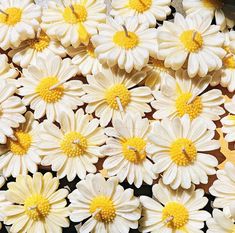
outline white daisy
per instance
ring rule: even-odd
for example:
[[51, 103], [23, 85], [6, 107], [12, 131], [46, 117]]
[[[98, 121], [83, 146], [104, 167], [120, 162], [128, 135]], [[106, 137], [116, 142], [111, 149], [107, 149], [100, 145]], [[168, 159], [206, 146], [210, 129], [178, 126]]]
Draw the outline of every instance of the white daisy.
[[62, 112], [67, 112], [72, 109], [74, 110], [79, 106], [84, 105], [80, 98], [83, 94], [82, 87], [82, 82], [79, 80], [69, 80], [76, 75], [78, 71], [77, 67], [71, 64], [71, 59], [67, 58], [62, 60], [59, 56], [51, 55], [46, 56], [41, 56], [36, 58], [36, 64], [29, 65], [28, 69], [23, 69], [23, 76], [18, 81], [19, 85], [22, 86], [18, 91], [19, 95], [23, 96], [22, 100], [25, 105], [29, 105], [34, 111], [34, 116], [36, 120], [46, 115], [50, 121], [58, 120], [58, 118]]
[[150, 185], [153, 183], [153, 179], [157, 178], [152, 171], [153, 165], [149, 155], [146, 151], [147, 137], [151, 129], [150, 124], [147, 118], [142, 119], [138, 113], [134, 116], [127, 114], [123, 120], [117, 119], [113, 121], [113, 128], [106, 128], [105, 131], [110, 138], [106, 140], [106, 145], [101, 148], [101, 153], [108, 156], [105, 160], [103, 164], [103, 168], [107, 170], [109, 176], [117, 176], [122, 183], [127, 178], [128, 184], [133, 184], [139, 188], [142, 184], [143, 181]]
[[1, 231], [2, 225], [1, 221], [2, 223], [4, 219], [4, 216], [3, 209], [10, 205], [12, 203], [6, 200], [6, 198], [5, 193], [6, 195], [6, 191], [0, 190], [0, 229]]
[[122, 70], [116, 68], [110, 69], [106, 67], [103, 67], [102, 72], [92, 76], [88, 74], [87, 79], [88, 84], [83, 85], [84, 91], [88, 94], [82, 96], [82, 100], [87, 103], [86, 110], [87, 113], [91, 113], [95, 112], [95, 115], [100, 118], [100, 123], [102, 127], [107, 125], [112, 119], [114, 120], [118, 118], [120, 119], [124, 113], [129, 113], [135, 115], [138, 111], [143, 117], [146, 112], [151, 112], [151, 107], [147, 103], [151, 102], [153, 99], [150, 88], [146, 87], [134, 87], [139, 83], [145, 78], [146, 74], [145, 72], [140, 72], [129, 74]]
[[141, 196], [140, 201], [143, 207], [142, 215], [143, 216], [140, 221], [140, 232], [147, 233], [147, 232], [156, 233], [181, 233], [185, 232], [190, 233], [203, 233], [202, 229], [204, 226], [204, 221], [211, 217], [208, 212], [200, 209], [205, 207], [208, 201], [208, 200], [204, 195], [204, 191], [201, 189], [197, 189], [193, 186], [187, 190], [180, 189], [173, 191], [169, 186], [165, 186], [161, 179], [159, 183], [154, 185], [152, 189], [154, 199], [146, 196]]
[[184, 18], [181, 14], [176, 13], [174, 22], [164, 21], [163, 26], [158, 28], [158, 39], [159, 45], [158, 58], [165, 61], [165, 66], [177, 70], [184, 66], [183, 65], [187, 66], [189, 77], [194, 78], [197, 74], [201, 77], [205, 77], [207, 73], [222, 68], [222, 58], [226, 55], [226, 51], [222, 48], [224, 41], [223, 33], [219, 33], [220, 27], [216, 25], [211, 25], [212, 18], [210, 16], [204, 17], [198, 14]]
[[137, 16], [138, 20], [140, 23], [144, 23], [148, 22], [150, 27], [155, 27], [156, 25], [156, 20], [162, 21], [165, 20], [168, 15], [170, 15], [171, 11], [170, 7], [171, 1], [172, 0], [112, 0], [111, 5], [112, 5], [112, 9], [109, 13], [113, 16], [119, 16], [124, 17], [124, 18]]
[[189, 116], [185, 115], [184, 117], [170, 120], [167, 117], [160, 122], [154, 122], [152, 133], [149, 134], [149, 139], [150, 145], [147, 145], [146, 152], [152, 154], [153, 161], [155, 162], [153, 169], [154, 173], [162, 173], [163, 181], [165, 185], [170, 185], [174, 190], [181, 186], [181, 187], [186, 189], [190, 188], [192, 184], [208, 184], [208, 175], [214, 175], [216, 172], [215, 168], [219, 164], [215, 156], [208, 154], [208, 151], [213, 151], [220, 148], [220, 144], [218, 140], [213, 140], [216, 131], [208, 130], [206, 125], [202, 119], [197, 118], [190, 122]]
[[12, 1], [0, 0], [0, 30], [1, 34], [0, 41], [0, 48], [5, 50], [11, 47], [18, 47], [22, 41], [30, 38], [34, 38], [35, 32], [39, 26], [39, 19], [41, 15], [41, 11], [40, 7], [36, 5], [30, 0], [10, 0]]
[[91, 36], [97, 33], [97, 25], [102, 22], [105, 22], [106, 14], [106, 5], [104, 4], [104, 0], [89, 1], [85, 0], [69, 0], [61, 2], [64, 4], [58, 4], [52, 1], [48, 2], [48, 8], [43, 8], [42, 22], [41, 26], [46, 32], [49, 36], [55, 37], [59, 39], [63, 45], [63, 46], [67, 47], [71, 45], [76, 48], [80, 45], [80, 43], [88, 44], [90, 36]]
[[138, 23], [137, 18], [135, 17], [131, 17], [124, 20], [120, 19], [121, 18], [115, 20], [108, 16], [106, 24], [98, 24], [99, 35], [94, 35], [91, 39], [95, 47], [95, 52], [97, 55], [99, 60], [102, 64], [107, 63], [111, 67], [118, 64], [119, 68], [124, 69], [129, 73], [134, 69], [140, 70], [147, 64], [149, 60], [149, 56], [156, 57], [157, 51], [157, 30], [154, 28], [149, 28], [147, 23]]
[[216, 127], [213, 121], [217, 121], [221, 118], [219, 116], [225, 113], [224, 109], [220, 107], [225, 101], [220, 90], [214, 89], [205, 92], [206, 88], [208, 87], [211, 80], [211, 76], [207, 76], [203, 78], [197, 77], [193, 79], [189, 78], [186, 71], [182, 70], [178, 70], [175, 75], [175, 79], [169, 76], [165, 79], [164, 86], [162, 86], [161, 91], [152, 92], [156, 100], [152, 102], [152, 106], [157, 110], [152, 116], [156, 119], [162, 119], [166, 117], [172, 119], [176, 117], [181, 117], [185, 114], [189, 115], [191, 120], [192, 120], [198, 117], [203, 119], [205, 124], [207, 125], [209, 129], [215, 129]]
[[87, 232], [96, 233], [129, 233], [130, 228], [137, 229], [138, 225], [138, 221], [140, 217], [139, 200], [135, 197], [132, 189], [128, 189], [124, 190], [122, 186], [118, 185], [117, 178], [111, 178], [106, 181], [101, 174], [88, 174], [85, 180], [80, 181], [77, 185], [77, 187], [68, 197], [71, 203], [69, 207], [71, 208], [72, 212], [69, 218], [74, 222], [80, 222], [84, 220], [84, 222], [79, 230], [80, 233], [89, 233]]
[[47, 166], [52, 166], [52, 170], [57, 172], [57, 175], [60, 179], [67, 176], [68, 181], [72, 181], [77, 175], [80, 179], [84, 179], [87, 173], [95, 173], [97, 170], [94, 164], [98, 162], [98, 158], [102, 156], [99, 151], [99, 146], [104, 144], [106, 139], [103, 129], [99, 127], [99, 121], [84, 113], [82, 109], [79, 109], [75, 114], [71, 112], [70, 113], [62, 114], [59, 119], [61, 127], [60, 129], [55, 125], [48, 121], [44, 121], [43, 126], [43, 130], [40, 134], [40, 141], [39, 146], [41, 154], [45, 155], [42, 161], [42, 165]]

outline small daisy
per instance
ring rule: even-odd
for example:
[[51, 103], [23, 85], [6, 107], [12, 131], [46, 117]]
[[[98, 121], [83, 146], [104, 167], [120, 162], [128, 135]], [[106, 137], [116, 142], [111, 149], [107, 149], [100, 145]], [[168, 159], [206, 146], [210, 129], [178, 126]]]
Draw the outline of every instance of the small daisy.
[[212, 18], [215, 17], [216, 23], [216, 24], [220, 26], [221, 30], [225, 29], [227, 27], [231, 28], [235, 25], [235, 21], [231, 18], [226, 17], [226, 16], [223, 11], [224, 1], [218, 0], [183, 0], [183, 7], [186, 12], [187, 15], [191, 14], [191, 15], [195, 14], [199, 14], [210, 15]]
[[[2, 225], [1, 221], [2, 223], [4, 219], [4, 216], [3, 209], [8, 207], [11, 203], [12, 202], [7, 201], [6, 198], [5, 193], [6, 195], [6, 191], [0, 190], [0, 229], [1, 231]], [[0, 187], [1, 189], [1, 185]]]
[[39, 19], [41, 15], [41, 8], [33, 3], [32, 0], [14, 0], [8, 1], [4, 0], [0, 0], [0, 30], [1, 34], [0, 41], [0, 48], [5, 50], [11, 47], [18, 47], [22, 41], [30, 38], [34, 38], [35, 32], [39, 26]]
[[54, 1], [48, 1], [48, 8], [43, 8], [42, 22], [41, 26], [46, 32], [49, 36], [58, 38], [65, 47], [67, 47], [71, 45], [76, 48], [82, 43], [87, 45], [89, 41], [90, 36], [97, 34], [97, 27], [100, 22], [105, 22], [106, 14], [106, 6], [103, 0], [90, 1], [84, 0], [69, 0], [61, 2], [64, 4], [58, 4]]
[[80, 233], [89, 233], [87, 232], [96, 233], [128, 233], [130, 229], [138, 229], [138, 221], [140, 217], [139, 200], [135, 197], [132, 189], [128, 189], [124, 190], [122, 186], [118, 185], [117, 178], [111, 178], [107, 180], [100, 174], [92, 175], [94, 174], [88, 174], [85, 180], [80, 181], [77, 185], [77, 189], [72, 192], [68, 197], [71, 203], [70, 207], [72, 211], [70, 218], [73, 222], [80, 222], [84, 220], [84, 222], [79, 230]]
[[30, 111], [25, 114], [26, 122], [20, 125], [21, 126], [14, 131], [14, 135], [12, 138], [8, 138], [6, 145], [0, 145], [0, 170], [2, 170], [3, 176], [7, 177], [11, 176], [16, 177], [20, 174], [25, 175], [29, 172], [34, 173], [37, 171], [37, 165], [40, 164], [41, 158], [40, 160], [38, 149], [37, 151], [38, 126], [38, 122], [34, 120], [33, 115]]
[[149, 56], [156, 57], [157, 51], [157, 30], [154, 28], [149, 28], [147, 23], [138, 23], [137, 18], [135, 17], [131, 17], [124, 20], [120, 18], [115, 20], [108, 16], [106, 24], [99, 24], [98, 26], [99, 34], [92, 37], [92, 41], [95, 47], [95, 52], [97, 55], [99, 60], [102, 64], [107, 63], [111, 67], [118, 64], [119, 68], [124, 69], [129, 73], [134, 69], [136, 70], [140, 70], [147, 64], [149, 60]]
[[94, 52], [94, 47], [90, 41], [88, 45], [81, 45], [77, 48], [69, 47], [67, 50], [68, 55], [72, 57], [72, 62], [74, 65], [78, 65], [79, 68], [83, 76], [87, 76], [89, 74], [96, 74], [102, 70], [102, 66], [97, 58], [97, 57]]
[[165, 80], [164, 85], [161, 89], [161, 91], [152, 92], [156, 100], [152, 102], [152, 106], [157, 110], [152, 116], [156, 119], [162, 119], [166, 117], [172, 119], [176, 117], [181, 117], [185, 114], [189, 115], [191, 120], [192, 120], [198, 117], [203, 119], [205, 124], [207, 125], [209, 129], [215, 129], [216, 127], [213, 121], [217, 121], [221, 118], [219, 116], [225, 113], [224, 109], [220, 105], [224, 104], [224, 99], [221, 91], [217, 89], [213, 89], [205, 92], [206, 88], [208, 87], [211, 80], [211, 76], [207, 76], [203, 78], [197, 77], [193, 79], [189, 78], [186, 71], [180, 70], [176, 72], [175, 78], [168, 76], [168, 79]]
[[112, 5], [112, 9], [110, 13], [113, 16], [120, 16], [125, 18], [129, 17], [133, 17], [137, 16], [138, 20], [140, 23], [144, 23], [148, 22], [150, 27], [155, 27], [156, 25], [156, 20], [162, 21], [165, 20], [168, 15], [170, 15], [171, 11], [170, 7], [171, 1], [172, 0], [118, 0], [112, 0], [111, 5]]
[[140, 201], [143, 207], [142, 216], [140, 223], [139, 231], [145, 233], [149, 232], [154, 233], [181, 233], [185, 232], [190, 233], [203, 233], [202, 229], [204, 226], [204, 221], [210, 218], [210, 214], [206, 211], [200, 210], [207, 205], [208, 199], [204, 195], [204, 191], [201, 189], [197, 189], [193, 186], [187, 190], [180, 189], [176, 190], [171, 190], [169, 186], [165, 186], [161, 179], [159, 183], [154, 185], [152, 189], [154, 199], [146, 196], [141, 196]]
[[82, 87], [82, 82], [79, 80], [69, 80], [76, 75], [78, 71], [77, 67], [71, 64], [71, 59], [67, 58], [62, 60], [59, 56], [48, 56], [43, 56], [37, 57], [36, 64], [29, 65], [28, 69], [23, 69], [23, 77], [18, 80], [19, 85], [22, 86], [18, 91], [19, 95], [23, 96], [22, 100], [25, 105], [29, 105], [34, 111], [34, 116], [36, 120], [46, 115], [49, 121], [59, 120], [58, 119], [62, 112], [67, 112], [75, 109], [79, 106], [84, 105], [80, 98], [83, 94]]
[[38, 232], [43, 233], [56, 233], [62, 232], [62, 227], [69, 227], [69, 219], [68, 221], [69, 209], [66, 207], [67, 203], [66, 198], [68, 194], [68, 190], [62, 189], [57, 190], [59, 186], [59, 180], [50, 173], [43, 175], [40, 173], [35, 173], [32, 178], [30, 175], [25, 176], [21, 175], [17, 177], [15, 182], [8, 183], [8, 189], [6, 192], [6, 199], [12, 203], [11, 205], [7, 206], [3, 209], [4, 219], [4, 224], [11, 225], [10, 232], [15, 233], [34, 233]]
[[205, 77], [207, 73], [222, 68], [222, 58], [226, 55], [226, 51], [222, 48], [224, 41], [223, 33], [219, 33], [220, 27], [215, 25], [211, 25], [212, 17], [203, 17], [198, 14], [184, 18], [181, 14], [176, 13], [174, 22], [164, 21], [163, 26], [158, 29], [158, 39], [159, 45], [158, 58], [165, 61], [165, 66], [177, 70], [186, 65], [189, 76], [191, 78], [195, 77], [197, 74], [201, 77]]
[[151, 129], [150, 124], [147, 118], [142, 119], [138, 113], [134, 116], [127, 114], [123, 120], [119, 119], [114, 120], [113, 123], [114, 128], [106, 128], [106, 133], [110, 138], [106, 141], [106, 145], [101, 148], [101, 153], [108, 156], [110, 156], [104, 160], [103, 168], [107, 170], [109, 176], [113, 176], [117, 175], [121, 183], [127, 178], [129, 184], [135, 184], [135, 186], [139, 188], [142, 184], [143, 181], [150, 185], [153, 183], [153, 179], [157, 178], [152, 171], [153, 165], [149, 155], [146, 151], [147, 137]]
[[55, 125], [47, 121], [44, 122], [43, 126], [44, 130], [40, 134], [40, 140], [39, 147], [42, 155], [46, 155], [42, 161], [42, 165], [47, 166], [52, 166], [52, 170], [57, 172], [57, 175], [60, 179], [67, 176], [68, 181], [72, 181], [77, 176], [81, 179], [85, 178], [87, 172], [92, 173], [96, 173], [96, 168], [93, 164], [98, 163], [98, 158], [102, 156], [99, 152], [99, 147], [105, 143], [106, 139], [103, 129], [99, 127], [99, 121], [84, 113], [82, 109], [79, 109], [75, 114], [71, 112], [71, 113], [62, 114], [59, 120], [61, 126], [61, 130]]
[[50, 53], [52, 53], [61, 57], [65, 57], [66, 55], [66, 51], [64, 47], [57, 40], [51, 39], [42, 31], [41, 33], [39, 30], [40, 34], [38, 34], [36, 38], [27, 40], [23, 42], [16, 48], [10, 51], [8, 54], [12, 59], [14, 63], [24, 68], [28, 67], [29, 64], [35, 64], [37, 56], [42, 55], [50, 55]]
[[149, 134], [149, 139], [150, 145], [147, 145], [146, 151], [151, 154], [155, 163], [153, 169], [155, 173], [163, 173], [163, 183], [166, 185], [170, 185], [174, 190], [181, 186], [181, 187], [186, 189], [190, 188], [192, 184], [208, 184], [208, 175], [214, 175], [216, 172], [215, 168], [219, 164], [215, 156], [208, 154], [208, 151], [213, 151], [220, 148], [220, 144], [217, 140], [213, 140], [216, 131], [208, 130], [206, 125], [202, 119], [196, 118], [192, 122], [187, 114], [183, 117], [170, 120], [167, 117], [160, 122], [154, 122], [152, 133]]
[[112, 119], [114, 120], [118, 118], [120, 119], [124, 113], [129, 113], [135, 115], [138, 111], [143, 117], [146, 112], [151, 112], [151, 107], [147, 103], [151, 102], [153, 99], [150, 88], [146, 87], [134, 87], [139, 83], [145, 78], [146, 74], [145, 72], [140, 72], [129, 74], [122, 70], [115, 68], [111, 69], [104, 67], [101, 73], [96, 74], [92, 76], [88, 74], [87, 79], [88, 83], [83, 86], [84, 90], [87, 94], [82, 97], [82, 100], [87, 103], [86, 110], [87, 113], [91, 113], [95, 112], [95, 115], [100, 118], [100, 123], [102, 127], [107, 125]]

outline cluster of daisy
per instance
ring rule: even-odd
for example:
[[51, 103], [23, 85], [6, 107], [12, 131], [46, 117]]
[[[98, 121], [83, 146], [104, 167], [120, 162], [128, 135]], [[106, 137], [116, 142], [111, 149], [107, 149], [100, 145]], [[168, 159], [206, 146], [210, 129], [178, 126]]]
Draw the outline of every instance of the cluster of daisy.
[[[208, 228], [207, 233], [235, 233], [235, 165], [227, 162], [223, 170], [218, 170], [219, 161], [216, 155], [221, 147], [216, 130], [220, 122], [228, 144], [235, 142], [235, 47], [234, 15], [226, 9], [227, 5], [218, 0], [182, 0], [185, 16], [174, 12], [171, 0], [55, 0], [0, 0], [0, 190], [0, 219], [12, 233], [59, 233], [70, 225], [70, 221], [78, 224], [77, 231], [81, 233], [128, 233], [132, 228], [144, 233], [202, 233], [205, 222]], [[208, 191], [215, 197], [212, 214], [203, 209], [209, 203], [203, 189], [197, 186], [207, 185], [212, 174], [217, 178]], [[153, 197], [135, 195], [134, 190], [151, 184]], [[63, 177], [69, 182], [77, 181], [76, 188], [60, 187], [60, 181]], [[123, 188], [121, 182], [127, 182], [133, 188]], [[233, 96], [231, 100], [224, 96], [222, 90]], [[53, 172], [41, 173], [39, 169]]]

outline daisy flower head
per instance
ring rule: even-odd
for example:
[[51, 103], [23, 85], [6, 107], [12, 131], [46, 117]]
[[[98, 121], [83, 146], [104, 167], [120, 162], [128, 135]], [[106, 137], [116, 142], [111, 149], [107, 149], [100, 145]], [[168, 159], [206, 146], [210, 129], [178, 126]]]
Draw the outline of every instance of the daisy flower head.
[[175, 73], [175, 79], [168, 75], [168, 78], [164, 80], [164, 84], [161, 89], [161, 91], [152, 92], [156, 100], [151, 103], [153, 108], [157, 111], [152, 115], [156, 119], [162, 119], [166, 117], [173, 119], [176, 117], [181, 117], [186, 114], [188, 114], [191, 120], [192, 120], [198, 117], [203, 119], [206, 126], [210, 129], [215, 129], [216, 127], [213, 121], [219, 120], [221, 115], [225, 113], [224, 109], [220, 107], [225, 101], [220, 90], [216, 89], [205, 91], [209, 85], [211, 80], [211, 76], [207, 76], [203, 78], [197, 77], [191, 80], [188, 76], [187, 71], [180, 70]]
[[119, 185], [116, 177], [112, 177], [107, 180], [100, 174], [88, 174], [86, 178], [78, 183], [75, 190], [68, 196], [70, 203], [71, 201], [70, 207], [72, 212], [70, 216], [71, 221], [76, 222], [80, 222], [84, 220], [84, 222], [80, 229], [80, 233], [86, 233], [90, 232], [92, 233], [99, 232], [106, 233], [110, 232], [115, 233], [128, 233], [130, 229], [137, 229], [138, 225], [138, 221], [140, 217], [139, 200], [135, 197], [132, 189], [125, 189], [120, 185]]
[[105, 160], [103, 164], [103, 168], [107, 170], [109, 176], [117, 176], [122, 183], [126, 178], [129, 184], [134, 184], [138, 188], [142, 185], [143, 181], [150, 185], [153, 183], [153, 179], [157, 178], [152, 171], [153, 164], [151, 160], [150, 155], [146, 153], [147, 137], [151, 129], [150, 123], [147, 118], [142, 119], [138, 113], [134, 116], [128, 114], [122, 119], [117, 119], [113, 121], [113, 128], [106, 128], [106, 133], [110, 138], [106, 140], [106, 144], [101, 149], [101, 153], [108, 156]]
[[84, 113], [83, 109], [79, 109], [75, 115], [73, 112], [62, 114], [59, 120], [61, 128], [60, 129], [54, 124], [45, 120], [43, 124], [43, 129], [40, 134], [40, 141], [39, 146], [41, 153], [46, 156], [42, 160], [42, 165], [47, 166], [52, 166], [52, 170], [57, 172], [57, 175], [59, 179], [67, 176], [68, 181], [73, 181], [77, 175], [81, 179], [85, 178], [87, 172], [92, 173], [96, 173], [96, 168], [94, 164], [98, 162], [98, 158], [102, 156], [99, 151], [99, 146], [105, 143], [106, 137], [104, 134], [104, 130], [99, 125], [99, 119], [94, 119], [89, 115]]
[[157, 20], [161, 21], [165, 20], [168, 15], [170, 15], [171, 11], [170, 7], [171, 1], [172, 0], [119, 0], [112, 0], [111, 5], [112, 5], [112, 9], [110, 13], [113, 16], [119, 16], [124, 17], [124, 18], [137, 16], [138, 21], [141, 23], [148, 23], [150, 27], [154, 27], [156, 26], [156, 22]]
[[192, 232], [203, 233], [202, 229], [204, 226], [204, 222], [211, 216], [208, 212], [200, 209], [205, 207], [208, 201], [208, 200], [204, 195], [204, 191], [201, 189], [196, 189], [193, 185], [190, 189], [184, 190], [180, 188], [177, 190], [173, 190], [168, 186], [164, 185], [161, 179], [159, 183], [154, 185], [152, 189], [154, 199], [146, 196], [141, 196], [140, 201], [143, 207], [139, 230], [144, 233], [150, 232], [153, 233], [157, 232], [166, 233], [173, 233]]
[[48, 1], [48, 8], [44, 8], [42, 16], [42, 22], [41, 26], [50, 37], [55, 37], [60, 40], [63, 46], [67, 47], [71, 45], [76, 48], [82, 43], [87, 45], [91, 36], [97, 33], [97, 25], [102, 22], [105, 22], [106, 14], [106, 6], [103, 0], [90, 1], [84, 0], [66, 0], [68, 1], [61, 0], [62, 4], [58, 4], [54, 1]]
[[226, 55], [226, 51], [222, 48], [224, 41], [223, 33], [219, 33], [220, 27], [216, 25], [211, 25], [212, 19], [210, 16], [201, 16], [200, 14], [184, 17], [180, 14], [176, 12], [174, 22], [164, 21], [163, 26], [158, 28], [158, 39], [159, 45], [158, 58], [165, 61], [165, 66], [177, 70], [186, 65], [189, 77], [192, 78], [198, 75], [201, 77], [205, 77], [207, 73], [222, 68], [222, 58]]
[[2, 225], [1, 221], [2, 223], [4, 219], [4, 217], [3, 208], [7, 208], [11, 203], [12, 202], [7, 201], [5, 196], [6, 192], [7, 191], [0, 190], [0, 229], [1, 231]]
[[110, 68], [117, 65], [122, 69], [129, 73], [134, 69], [139, 71], [149, 62], [149, 56], [156, 57], [157, 51], [157, 30], [154, 28], [149, 28], [148, 23], [138, 23], [136, 17], [131, 17], [124, 19], [119, 17], [115, 20], [108, 16], [106, 24], [98, 24], [99, 35], [94, 35], [91, 39], [95, 47], [95, 52], [97, 55], [99, 60], [102, 64], [107, 63]]
[[36, 120], [46, 115], [48, 120], [53, 121], [58, 121], [58, 118], [62, 112], [67, 112], [73, 109], [74, 110], [79, 106], [84, 105], [80, 98], [83, 94], [82, 87], [82, 82], [79, 80], [69, 80], [77, 74], [78, 70], [76, 66], [72, 65], [71, 60], [72, 59], [66, 58], [62, 60], [59, 56], [51, 55], [41, 56], [37, 57], [35, 64], [30, 64], [27, 69], [23, 69], [23, 77], [17, 80], [20, 86], [21, 86], [18, 91], [19, 95], [23, 96], [22, 100], [25, 105], [29, 105], [34, 111], [34, 116]]
[[121, 119], [123, 114], [128, 113], [135, 115], [138, 111], [143, 117], [146, 112], [151, 112], [151, 107], [147, 104], [153, 100], [151, 93], [151, 89], [148, 87], [136, 87], [146, 76], [146, 72], [137, 72], [128, 74], [123, 70], [121, 70], [116, 67], [110, 69], [104, 66], [101, 72], [92, 76], [90, 75], [87, 76], [87, 80], [88, 84], [84, 84], [83, 89], [88, 94], [82, 96], [82, 100], [87, 103], [86, 110], [87, 113], [91, 113], [95, 112], [95, 115], [100, 119], [100, 123], [102, 127], [106, 126], [110, 121], [118, 118]]
[[181, 187], [186, 189], [190, 188], [193, 184], [208, 184], [208, 175], [214, 175], [216, 172], [215, 168], [219, 164], [215, 156], [209, 154], [209, 151], [213, 151], [220, 148], [220, 144], [217, 140], [213, 140], [215, 133], [213, 130], [208, 130], [203, 120], [199, 118], [195, 118], [192, 122], [187, 114], [181, 118], [176, 118], [172, 120], [166, 118], [159, 122], [154, 123], [152, 132], [149, 135], [149, 144], [146, 149], [147, 153], [151, 154], [154, 162], [153, 171], [158, 174], [163, 172], [163, 182], [165, 185], [169, 185], [174, 189]]
[[30, 0], [14, 0], [10, 1], [0, 0], [0, 29], [1, 33], [0, 42], [0, 48], [6, 50], [11, 47], [18, 47], [20, 43], [24, 40], [35, 37], [35, 32], [39, 26], [39, 18], [41, 15], [41, 10], [40, 6], [36, 5]]
[[67, 203], [66, 198], [68, 194], [68, 190], [62, 189], [57, 190], [59, 186], [59, 178], [53, 177], [51, 173], [47, 173], [43, 175], [37, 171], [32, 177], [28, 175], [25, 176], [21, 175], [17, 176], [16, 181], [7, 184], [8, 189], [6, 192], [6, 199], [12, 204], [3, 209], [4, 219], [4, 224], [11, 225], [10, 232], [15, 233], [29, 233], [33, 232], [48, 233], [62, 232], [62, 227], [69, 227], [69, 219], [68, 221], [69, 209], [66, 207]]

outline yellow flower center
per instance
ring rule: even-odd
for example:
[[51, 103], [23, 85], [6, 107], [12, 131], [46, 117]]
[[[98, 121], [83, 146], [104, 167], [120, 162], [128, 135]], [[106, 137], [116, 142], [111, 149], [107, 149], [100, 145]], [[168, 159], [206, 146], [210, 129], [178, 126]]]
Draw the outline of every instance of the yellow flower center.
[[25, 211], [26, 214], [34, 221], [43, 220], [49, 214], [51, 207], [50, 203], [49, 203], [48, 199], [39, 194], [36, 194], [32, 196], [27, 198], [24, 203]]
[[106, 223], [112, 222], [115, 219], [116, 215], [116, 209], [113, 202], [109, 197], [103, 196], [96, 196], [92, 201], [90, 205], [90, 212], [97, 221], [100, 221]]
[[180, 166], [187, 166], [195, 161], [197, 156], [197, 150], [195, 146], [192, 141], [186, 138], [179, 138], [172, 143], [170, 147], [170, 152], [171, 160], [176, 164]]
[[176, 102], [175, 104], [178, 116], [181, 117], [186, 114], [188, 114], [191, 120], [192, 120], [199, 116], [201, 113], [203, 109], [202, 101], [200, 96], [197, 96], [194, 100], [190, 101], [190, 99], [192, 95], [191, 93], [181, 93], [176, 100]]
[[150, 8], [152, 4], [152, 0], [129, 0], [129, 8], [130, 8], [137, 11], [137, 12], [142, 13], [146, 11]]
[[63, 85], [61, 85], [55, 88], [52, 87], [57, 84], [58, 84], [59, 81], [57, 77], [47, 77], [42, 79], [38, 85], [35, 90], [38, 94], [45, 102], [50, 103], [54, 103], [59, 101], [62, 97], [64, 93], [64, 89]]
[[87, 12], [86, 8], [82, 5], [78, 4], [73, 4], [72, 7], [68, 6], [64, 9], [63, 16], [65, 21], [70, 24], [77, 24], [77, 23], [86, 21], [88, 15]]
[[77, 132], [70, 132], [66, 134], [65, 135], [63, 139], [60, 144], [61, 149], [68, 157], [72, 157], [81, 156], [83, 155], [88, 145], [87, 139], [79, 133]]
[[6, 24], [10, 26], [14, 26], [16, 24], [21, 21], [22, 14], [22, 10], [20, 8], [12, 7], [13, 8], [8, 8], [5, 10], [3, 11], [7, 14], [4, 14], [0, 12], [0, 23], [2, 23]]
[[106, 101], [111, 108], [117, 110], [119, 109], [118, 100], [119, 100], [123, 108], [124, 108], [128, 105], [131, 100], [131, 95], [128, 89], [122, 84], [117, 84], [107, 90], [105, 94], [105, 97]]
[[40, 38], [36, 38], [28, 41], [29, 45], [29, 47], [39, 52], [41, 52], [46, 48], [47, 48], [50, 42], [50, 38], [43, 32], [42, 31], [39, 37]]
[[222, 8], [223, 4], [224, 4], [222, 0], [202, 0], [203, 4], [206, 8], [218, 9]]
[[227, 118], [232, 121], [233, 121], [235, 125], [235, 115], [228, 115]]
[[235, 55], [232, 54], [227, 56], [223, 59], [223, 64], [225, 68], [230, 69], [235, 69]]
[[139, 39], [137, 35], [135, 33], [131, 32], [127, 32], [128, 34], [128, 36], [127, 36], [125, 31], [119, 31], [115, 33], [113, 37], [113, 42], [119, 46], [125, 49], [131, 49], [135, 47], [139, 44]]
[[95, 58], [96, 57], [94, 51], [95, 50], [93, 45], [90, 41], [86, 48], [86, 50], [89, 56]]
[[21, 156], [27, 154], [29, 148], [30, 148], [32, 141], [31, 135], [28, 133], [24, 132], [20, 130], [16, 130], [14, 135], [16, 138], [16, 140], [9, 139], [7, 142], [7, 146], [11, 152], [15, 155], [19, 155]]
[[140, 163], [146, 158], [146, 150], [145, 152], [146, 142], [142, 138], [136, 137], [132, 137], [134, 138], [125, 139], [122, 143], [122, 149], [124, 158], [129, 161], [133, 163], [139, 164]]
[[192, 30], [186, 30], [188, 31], [184, 31], [180, 36], [180, 40], [183, 45], [188, 52], [190, 52], [194, 53], [200, 50], [203, 45], [203, 39], [200, 33], [196, 31]]
[[177, 202], [170, 202], [168, 203], [167, 203], [162, 212], [162, 219], [165, 223], [166, 221], [166, 226], [175, 230], [177, 229], [181, 229], [188, 223], [189, 219], [189, 213], [185, 206]]

